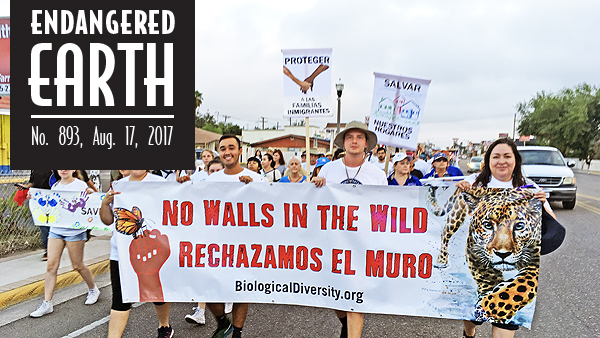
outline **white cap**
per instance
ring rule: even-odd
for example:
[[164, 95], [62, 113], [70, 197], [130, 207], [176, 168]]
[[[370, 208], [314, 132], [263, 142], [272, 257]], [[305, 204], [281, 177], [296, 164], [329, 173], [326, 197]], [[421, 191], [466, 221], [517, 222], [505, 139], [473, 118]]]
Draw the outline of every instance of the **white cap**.
[[407, 155], [406, 153], [397, 153], [392, 159], [392, 163], [394, 164], [397, 162], [401, 161], [406, 158], [410, 158], [409, 159], [410, 162], [412, 159], [412, 157]]

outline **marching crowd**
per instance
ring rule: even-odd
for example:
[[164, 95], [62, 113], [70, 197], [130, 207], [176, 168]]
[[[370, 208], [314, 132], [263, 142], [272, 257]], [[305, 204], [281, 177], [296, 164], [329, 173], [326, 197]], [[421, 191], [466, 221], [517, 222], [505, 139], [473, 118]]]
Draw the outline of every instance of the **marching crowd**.
[[[383, 147], [377, 147], [377, 136], [363, 123], [353, 120], [336, 136], [334, 143], [338, 150], [333, 154], [329, 153], [320, 155], [311, 151], [299, 158], [295, 157], [286, 161], [280, 149], [266, 151], [263, 155], [258, 149], [254, 156], [247, 160], [247, 168], [240, 164], [241, 146], [240, 140], [232, 135], [224, 135], [219, 141], [219, 156], [215, 157], [212, 151], [205, 150], [202, 154], [203, 167], [196, 170], [153, 171], [145, 170], [119, 170], [102, 203], [100, 214], [102, 220], [106, 225], [116, 222], [113, 207], [114, 195], [119, 194], [119, 181], [176, 181], [182, 183], [187, 181], [244, 182], [310, 183], [319, 188], [329, 184], [353, 184], [376, 185], [422, 186], [421, 180], [436, 178], [464, 176], [460, 169], [449, 164], [450, 159], [447, 153], [439, 151], [429, 158], [423, 154], [400, 152], [390, 156]], [[85, 230], [50, 227], [47, 248], [48, 267], [45, 277], [45, 299], [37, 310], [31, 313], [31, 317], [39, 317], [53, 312], [52, 296], [61, 254], [66, 246], [75, 270], [79, 272], [90, 290], [84, 304], [95, 304], [100, 293], [89, 270], [82, 262], [83, 248], [87, 237]], [[477, 179], [477, 173], [456, 184], [461, 189], [468, 190], [471, 186], [496, 187], [517, 187], [525, 184], [524, 178], [513, 174], [520, 171], [521, 159], [513, 142], [506, 139], [499, 139], [490, 146], [485, 156], [481, 179]], [[191, 323], [205, 324], [205, 307], [209, 308], [218, 324], [211, 338], [241, 337], [248, 309], [248, 304], [199, 303], [192, 314], [186, 316], [185, 320]], [[122, 302], [117, 249], [114, 233], [111, 242], [110, 265], [113, 298], [110, 315], [108, 337], [121, 337], [128, 320], [131, 304]], [[342, 325], [340, 337], [360, 337], [363, 329], [363, 313], [335, 310]], [[87, 191], [91, 193], [93, 189], [79, 179], [77, 170], [58, 170], [59, 181], [47, 186], [53, 190]], [[166, 302], [154, 302], [159, 324], [158, 337], [171, 337], [174, 332], [169, 322], [170, 303]], [[492, 337], [513, 337], [518, 326], [510, 324], [493, 324]], [[474, 337], [477, 322], [465, 321], [463, 337]], [[46, 187], [39, 173], [33, 170], [29, 186]], [[544, 192], [539, 192], [535, 195], [549, 208]], [[305, 171], [307, 156], [310, 163], [310, 172]], [[231, 311], [232, 321], [226, 316]], [[390, 158], [386, 171], [386, 160]]]

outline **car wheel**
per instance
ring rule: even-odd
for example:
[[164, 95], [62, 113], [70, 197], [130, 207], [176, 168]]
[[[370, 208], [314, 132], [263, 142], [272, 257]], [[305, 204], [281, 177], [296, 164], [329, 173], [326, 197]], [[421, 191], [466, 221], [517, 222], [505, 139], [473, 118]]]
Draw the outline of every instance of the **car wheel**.
[[576, 198], [575, 198], [571, 201], [563, 201], [562, 204], [564, 209], [566, 209], [570, 210], [574, 209], [576, 202]]

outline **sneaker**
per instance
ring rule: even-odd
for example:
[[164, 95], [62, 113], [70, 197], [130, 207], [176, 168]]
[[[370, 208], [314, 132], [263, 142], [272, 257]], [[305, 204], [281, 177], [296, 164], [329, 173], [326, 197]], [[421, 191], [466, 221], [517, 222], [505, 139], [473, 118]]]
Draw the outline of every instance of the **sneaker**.
[[45, 315], [53, 312], [53, 306], [52, 301], [43, 301], [41, 305], [39, 306], [37, 310], [36, 310], [30, 314], [31, 317], [36, 318], [41, 317]]
[[174, 330], [170, 327], [172, 326], [167, 327], [163, 326], [158, 329], [158, 334], [157, 338], [170, 338], [173, 336]]
[[233, 308], [233, 303], [225, 303], [225, 307], [224, 312], [227, 313], [231, 313]]
[[94, 286], [94, 289], [89, 289], [88, 292], [87, 298], [85, 302], [85, 305], [90, 305], [96, 303], [99, 297], [100, 293], [99, 288], [98, 290], [97, 286]]
[[205, 309], [203, 309], [199, 307], [193, 307], [192, 309], [195, 311], [194, 314], [190, 315], [189, 314], [185, 316], [185, 320], [189, 323], [203, 325], [205, 324]]
[[233, 331], [233, 326], [231, 322], [228, 323], [230, 324], [226, 327], [222, 328], [221, 329], [217, 328], [212, 335], [211, 338], [225, 338], [229, 336]]
[[42, 261], [47, 261], [48, 259], [47, 252], [46, 250], [42, 257]]

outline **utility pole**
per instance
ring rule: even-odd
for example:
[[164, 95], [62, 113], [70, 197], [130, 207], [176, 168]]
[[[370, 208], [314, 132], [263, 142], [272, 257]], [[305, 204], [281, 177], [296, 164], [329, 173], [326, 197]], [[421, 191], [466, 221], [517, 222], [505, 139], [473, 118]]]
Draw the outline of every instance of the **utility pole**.
[[277, 124], [276, 130], [278, 130], [279, 129], [278, 124], [279, 126], [279, 122], [277, 122], [276, 126]]
[[226, 124], [227, 118], [232, 117], [229, 115], [224, 115], [224, 124]]
[[262, 130], [264, 130], [264, 129], [265, 122], [269, 122], [267, 121], [269, 120], [265, 121], [266, 119], [265, 117], [261, 117], [262, 121]]
[[513, 130], [512, 137], [513, 141], [516, 139], [515, 134], [516, 118], [517, 113], [515, 112], [514, 116], [513, 125]]

